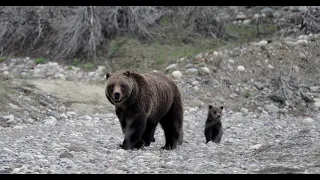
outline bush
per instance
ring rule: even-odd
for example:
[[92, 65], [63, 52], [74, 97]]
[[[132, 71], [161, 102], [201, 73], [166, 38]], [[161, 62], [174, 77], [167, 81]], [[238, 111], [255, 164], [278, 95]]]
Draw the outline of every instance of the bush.
[[[222, 22], [217, 21], [213, 18], [217, 9], [212, 7], [176, 7], [154, 6], [69, 6], [0, 6], [0, 26], [2, 29], [0, 35], [0, 54], [25, 55], [33, 54], [39, 56], [54, 58], [54, 60], [61, 59], [72, 59], [76, 57], [95, 60], [99, 52], [104, 52], [108, 50], [109, 42], [116, 37], [128, 35], [144, 40], [154, 40], [158, 37], [166, 40], [166, 36], [161, 30], [169, 24], [172, 24], [179, 29], [183, 29], [186, 36], [196, 34], [221, 38], [226, 38], [227, 36]], [[114, 51], [116, 47], [109, 48], [110, 51]], [[107, 53], [112, 56], [113, 52]]]
[[40, 58], [36, 58], [35, 61], [36, 64], [44, 64], [45, 63], [45, 59], [41, 57]]

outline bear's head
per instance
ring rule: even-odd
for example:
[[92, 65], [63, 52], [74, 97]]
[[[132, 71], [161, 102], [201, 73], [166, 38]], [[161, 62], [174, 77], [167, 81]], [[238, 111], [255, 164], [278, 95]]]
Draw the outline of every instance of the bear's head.
[[219, 106], [215, 106], [209, 105], [208, 108], [208, 116], [212, 118], [209, 119], [216, 120], [220, 120], [222, 115], [222, 111], [224, 107], [223, 106], [217, 107]]
[[113, 104], [119, 105], [126, 101], [130, 96], [134, 88], [135, 83], [131, 77], [131, 72], [129, 71], [125, 71], [123, 72], [119, 72], [114, 74], [108, 73], [106, 75], [106, 80], [107, 78], [106, 85], [105, 94], [109, 101]]

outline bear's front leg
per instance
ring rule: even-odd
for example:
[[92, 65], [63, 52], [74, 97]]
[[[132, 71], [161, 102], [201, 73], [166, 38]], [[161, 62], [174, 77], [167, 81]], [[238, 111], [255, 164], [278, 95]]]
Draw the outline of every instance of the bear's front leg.
[[206, 127], [204, 131], [206, 142], [207, 143], [212, 140], [212, 128], [208, 127]]
[[125, 137], [124, 142], [122, 145], [122, 148], [126, 150], [129, 149], [133, 150], [134, 149], [139, 149], [143, 147], [143, 143], [142, 136], [146, 128], [146, 119], [140, 118], [136, 118], [128, 128], [127, 126], [127, 129], [125, 133]]

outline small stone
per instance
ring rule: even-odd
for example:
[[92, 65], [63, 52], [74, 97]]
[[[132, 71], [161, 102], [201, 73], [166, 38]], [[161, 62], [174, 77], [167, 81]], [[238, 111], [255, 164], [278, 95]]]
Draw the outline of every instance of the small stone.
[[241, 108], [240, 110], [242, 113], [246, 114], [250, 111], [246, 108]]
[[303, 119], [302, 123], [305, 124], [309, 124], [314, 122], [315, 121], [311, 118], [307, 118]]
[[308, 41], [306, 40], [299, 40], [295, 42], [298, 44], [308, 44]]
[[300, 35], [300, 37], [299, 35], [297, 39], [300, 40], [308, 40], [308, 36], [306, 35]]
[[74, 158], [74, 155], [68, 152], [64, 152], [60, 154], [59, 157], [60, 158]]
[[79, 152], [84, 151], [82, 152], [87, 152], [87, 149], [84, 147], [76, 145], [72, 144], [74, 145], [71, 145], [68, 147], [69, 151]]
[[241, 13], [237, 15], [236, 18], [238, 20], [243, 20], [247, 19], [247, 16], [245, 14]]
[[186, 74], [187, 73], [191, 74], [198, 73], [198, 69], [196, 68], [190, 68], [186, 70]]
[[316, 108], [320, 108], [320, 102], [315, 102], [314, 105]]
[[59, 120], [60, 118], [61, 120], [61, 117], [59, 113], [57, 111], [53, 110], [50, 112], [50, 115], [54, 117]]
[[255, 144], [257, 145], [253, 145], [249, 147], [249, 149], [254, 150], [256, 150], [262, 147], [262, 145], [260, 144]]
[[255, 87], [259, 90], [263, 90], [264, 86], [264, 85], [259, 82], [255, 82], [253, 83]]
[[260, 113], [261, 112], [265, 110], [261, 107], [257, 107], [257, 109]]
[[260, 10], [260, 12], [266, 14], [266, 15], [273, 14], [274, 10], [272, 8], [268, 7], [264, 7], [264, 8]]
[[308, 7], [306, 6], [298, 6], [298, 9], [297, 10], [301, 12], [305, 12], [308, 11]]
[[310, 88], [311, 93], [312, 92], [316, 92], [319, 91], [319, 86], [313, 86], [311, 87]]
[[232, 64], [236, 63], [235, 62], [235, 60], [233, 59], [229, 59], [228, 62]]
[[215, 51], [212, 53], [216, 56], [220, 55], [219, 54], [219, 53]]
[[49, 103], [43, 100], [39, 100], [39, 103], [44, 106], [48, 106], [49, 104]]
[[22, 153], [20, 156], [25, 159], [32, 160], [34, 159], [34, 156], [32, 154], [28, 153]]
[[207, 67], [202, 67], [200, 70], [205, 73], [208, 74], [210, 74], [210, 69]]
[[35, 120], [31, 118], [29, 118], [28, 117], [27, 122], [32, 124], [32, 122], [33, 124]]
[[20, 126], [17, 125], [12, 128], [14, 129], [24, 129], [22, 128], [24, 127]]
[[199, 82], [197, 81], [193, 81], [192, 84], [194, 86], [199, 85]]
[[245, 69], [245, 67], [240, 65], [240, 66], [237, 67], [237, 70], [240, 71], [244, 71]]
[[177, 64], [172, 64], [168, 66], [164, 69], [168, 71], [173, 69], [177, 69]]
[[243, 21], [243, 24], [250, 24], [251, 22], [251, 20], [249, 19], [247, 19]]
[[299, 67], [296, 65], [294, 65], [293, 68], [296, 73], [299, 73]]
[[177, 79], [180, 79], [182, 77], [182, 73], [179, 71], [174, 71], [173, 73], [172, 71], [172, 76]]
[[274, 69], [274, 67], [273, 66], [269, 64], [268, 67], [270, 69]]
[[10, 107], [11, 108], [15, 110], [19, 110], [22, 109], [18, 107], [18, 106], [11, 103], [8, 104]]
[[195, 86], [193, 87], [196, 92], [198, 92], [200, 90], [198, 86]]
[[55, 117], [51, 117], [44, 120], [44, 122], [45, 124], [50, 125], [55, 125], [57, 123], [57, 119]]
[[63, 114], [66, 110], [65, 106], [61, 106], [60, 108], [59, 106], [59, 111], [63, 112]]
[[13, 121], [14, 121], [14, 115], [8, 115], [6, 116], [2, 116], [2, 118], [10, 122]]
[[8, 71], [4, 71], [3, 74], [4, 75], [9, 75], [9, 72]]
[[253, 43], [253, 45], [262, 46], [268, 44], [268, 41], [264, 40], [261, 41], [257, 43]]
[[278, 113], [279, 112], [279, 108], [273, 104], [268, 104], [270, 105], [265, 105], [265, 109], [270, 113]]
[[70, 118], [73, 117], [77, 115], [75, 112], [70, 111], [65, 114]]
[[12, 150], [8, 148], [4, 147], [3, 147], [3, 151], [4, 151], [10, 154], [17, 154]]
[[283, 113], [284, 114], [288, 113], [288, 110], [285, 108], [281, 108], [283, 109], [279, 109], [279, 113]]

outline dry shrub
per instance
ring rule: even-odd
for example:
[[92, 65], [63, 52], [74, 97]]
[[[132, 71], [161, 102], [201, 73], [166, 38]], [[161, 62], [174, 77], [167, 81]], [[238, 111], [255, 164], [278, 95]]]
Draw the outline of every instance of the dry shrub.
[[105, 46], [112, 39], [118, 36], [130, 35], [142, 39], [156, 40], [155, 37], [167, 38], [165, 34], [157, 33], [156, 29], [164, 28], [165, 25], [160, 25], [160, 20], [164, 17], [170, 17], [172, 23], [184, 30], [186, 34], [211, 36], [217, 38], [226, 38], [227, 34], [225, 31], [223, 23], [214, 18], [218, 14], [218, 9], [214, 7], [194, 7], [196, 6], [184, 7], [148, 6], [48, 6], [0, 6], [0, 55], [8, 54], [21, 55], [29, 55], [44, 56], [56, 59], [70, 59], [74, 57], [78, 57], [86, 59], [95, 59], [99, 50], [103, 51]]

